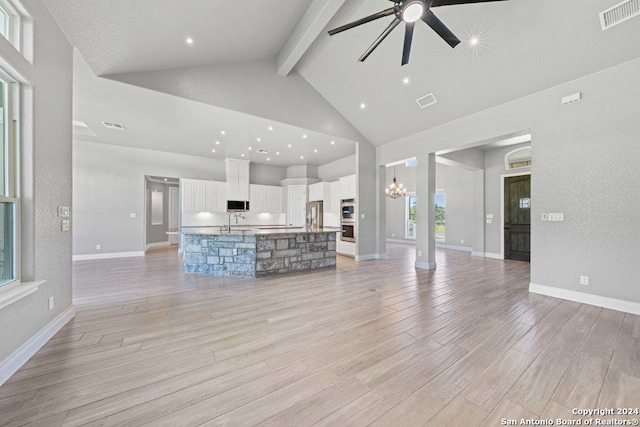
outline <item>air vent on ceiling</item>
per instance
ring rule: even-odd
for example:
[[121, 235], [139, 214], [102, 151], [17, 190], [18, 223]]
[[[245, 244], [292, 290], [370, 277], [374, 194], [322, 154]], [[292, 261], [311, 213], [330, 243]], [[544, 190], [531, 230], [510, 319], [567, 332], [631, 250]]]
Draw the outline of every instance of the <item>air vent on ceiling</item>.
[[268, 154], [269, 152], [269, 150], [263, 149], [260, 149], [256, 150], [256, 153], [261, 154]]
[[108, 128], [113, 129], [124, 130], [126, 129], [124, 125], [117, 123], [112, 122], [102, 121], [103, 125]]
[[418, 99], [417, 100], [418, 105], [423, 109], [428, 107], [438, 102], [437, 101], [437, 100], [433, 94], [429, 94], [425, 96]]
[[628, 0], [619, 4], [600, 13], [600, 19], [603, 31], [634, 17], [640, 15], [640, 0]]

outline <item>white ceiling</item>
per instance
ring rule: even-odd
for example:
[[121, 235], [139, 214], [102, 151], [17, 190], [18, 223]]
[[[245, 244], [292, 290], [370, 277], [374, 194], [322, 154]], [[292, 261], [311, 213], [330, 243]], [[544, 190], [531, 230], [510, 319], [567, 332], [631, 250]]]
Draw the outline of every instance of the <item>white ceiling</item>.
[[[370, 142], [381, 145], [639, 57], [640, 53], [640, 17], [602, 32], [597, 14], [620, 0], [516, 0], [435, 8], [435, 12], [464, 42], [453, 50], [421, 22], [416, 28], [410, 65], [400, 67], [404, 27], [399, 26], [363, 64], [356, 60], [388, 24], [389, 16], [329, 38], [327, 30], [389, 7], [388, 0], [347, 0], [298, 64], [296, 70], [325, 100]], [[179, 90], [163, 91], [160, 79], [167, 78], [167, 87], [184, 84], [174, 76], [194, 75], [190, 72], [155, 74], [154, 91], [134, 86], [146, 76], [140, 73], [136, 79], [119, 78], [132, 84], [100, 79], [97, 75], [275, 58], [309, 5], [311, 0], [251, 0], [249, 12], [239, 21], [233, 20], [247, 2], [145, 0], [127, 1], [45, 0], [66, 35], [89, 64], [76, 71], [74, 119], [86, 121], [97, 136], [76, 136], [86, 140], [201, 155], [215, 139], [220, 126], [231, 128], [238, 146], [227, 147], [224, 155], [237, 155], [240, 148], [248, 146], [273, 119], [284, 133], [275, 140], [264, 140], [280, 151], [303, 132], [310, 134], [304, 149], [320, 147], [330, 138], [322, 126], [284, 120], [235, 105], [224, 105], [213, 96], [203, 97], [193, 95], [189, 101]], [[100, 120], [120, 121], [129, 128], [125, 133], [105, 133], [97, 124]], [[281, 108], [282, 99], [265, 91], [260, 100], [262, 110]], [[433, 92], [439, 103], [422, 110], [415, 99]], [[253, 87], [272, 84], [273, 79], [254, 75]], [[310, 156], [309, 151], [296, 153], [283, 165], [300, 164], [299, 155]], [[472, 49], [467, 42], [473, 35], [480, 38], [480, 46]], [[232, 83], [242, 89], [241, 79], [249, 77], [239, 76]], [[184, 43], [186, 36], [194, 37], [193, 47]], [[291, 82], [300, 77], [295, 73], [283, 81]], [[353, 144], [345, 144], [345, 151], [353, 152]], [[321, 164], [325, 159], [318, 158], [309, 164]], [[411, 79], [408, 85], [402, 84], [405, 77]], [[358, 107], [364, 101], [366, 109]]]
[[[255, 0], [247, 1], [193, 0], [186, 1], [166, 0], [44, 0], [73, 46], [79, 49], [96, 75], [185, 67], [217, 63], [237, 62], [276, 56], [313, 0]], [[195, 42], [190, 46], [186, 45], [185, 41], [190, 36]]]
[[[74, 139], [78, 140], [221, 159], [228, 158], [242, 158], [258, 163], [284, 167], [303, 164], [320, 166], [355, 153], [355, 143], [348, 140], [328, 136], [324, 134], [221, 108], [102, 78], [95, 77], [82, 57], [76, 51], [74, 55], [74, 119], [85, 123], [95, 136], [86, 131], [81, 134], [74, 131]], [[125, 126], [126, 130], [107, 129], [101, 121], [120, 123]], [[270, 155], [256, 154], [258, 148], [270, 150]]]

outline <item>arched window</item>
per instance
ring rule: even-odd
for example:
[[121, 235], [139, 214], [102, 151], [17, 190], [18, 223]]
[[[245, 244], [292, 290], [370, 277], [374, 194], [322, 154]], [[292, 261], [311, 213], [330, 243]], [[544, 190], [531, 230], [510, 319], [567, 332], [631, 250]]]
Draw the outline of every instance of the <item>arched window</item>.
[[531, 147], [530, 146], [517, 149], [510, 152], [505, 155], [505, 169], [507, 170], [523, 168], [531, 166]]

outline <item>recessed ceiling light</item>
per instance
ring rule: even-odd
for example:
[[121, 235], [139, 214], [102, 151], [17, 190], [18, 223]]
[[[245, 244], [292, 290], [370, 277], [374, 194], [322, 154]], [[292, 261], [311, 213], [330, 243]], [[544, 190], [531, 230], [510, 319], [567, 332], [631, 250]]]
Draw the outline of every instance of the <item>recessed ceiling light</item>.
[[479, 43], [479, 39], [476, 37], [474, 37], [470, 39], [469, 43], [473, 46], [478, 45]]
[[216, 141], [216, 143], [215, 141], [216, 145], [220, 145], [220, 141]]
[[241, 157], [245, 157], [245, 154], [241, 154]]
[[214, 149], [210, 150], [214, 153], [217, 151]]
[[300, 159], [304, 159], [304, 156], [300, 156]]
[[280, 155], [280, 152], [276, 152], [276, 155]]
[[186, 43], [190, 45], [194, 43], [194, 42], [193, 38], [190, 37], [186, 39]]
[[169, 180], [166, 178], [164, 178], [164, 181], [166, 182]]
[[248, 150], [252, 150], [252, 147], [248, 147]]
[[331, 141], [331, 145], [335, 145], [335, 141]]
[[317, 153], [319, 151], [316, 149], [314, 149], [314, 153]]
[[270, 161], [270, 158], [267, 158], [267, 161]]
[[261, 138], [257, 138], [257, 141], [260, 142], [261, 140]]
[[359, 105], [360, 109], [364, 110], [364, 108], [365, 110], [367, 106], [366, 103], [362, 102]]
[[301, 136], [305, 139], [308, 137], [306, 136], [308, 135], [304, 134]]
[[292, 148], [292, 145], [290, 144], [288, 144], [288, 148]]
[[268, 129], [269, 131], [273, 131], [273, 127], [271, 126], [269, 126]]
[[221, 135], [226, 135], [226, 131], [223, 130], [219, 133], [221, 133]]
[[404, 77], [403, 80], [403, 84], [408, 85], [410, 82], [410, 78], [408, 77]]

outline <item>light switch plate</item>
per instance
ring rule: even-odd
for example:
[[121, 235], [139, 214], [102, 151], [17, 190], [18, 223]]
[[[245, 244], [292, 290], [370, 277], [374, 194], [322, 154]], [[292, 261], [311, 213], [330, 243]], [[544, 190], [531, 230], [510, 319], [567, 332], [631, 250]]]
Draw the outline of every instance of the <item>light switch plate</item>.
[[66, 232], [70, 231], [70, 220], [62, 220], [61, 226], [61, 230], [64, 232]]
[[486, 222], [487, 224], [491, 224], [493, 220], [491, 219], [486, 219]]
[[487, 214], [486, 217], [488, 219], [492, 219], [494, 218], [494, 214]]
[[361, 215], [361, 219], [365, 219], [365, 215], [363, 212]]
[[548, 216], [548, 220], [550, 221], [557, 222], [564, 221], [564, 214], [562, 213], [549, 213]]
[[548, 214], [544, 213], [542, 214], [541, 215], [541, 220], [543, 221], [547, 221], [548, 219]]
[[70, 207], [66, 206], [59, 206], [58, 209], [58, 216], [64, 218], [68, 218], [70, 215]]
[[130, 213], [129, 216], [130, 214], [130, 218], [136, 218], [137, 216], [137, 214], [135, 213]]

